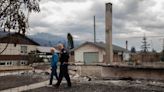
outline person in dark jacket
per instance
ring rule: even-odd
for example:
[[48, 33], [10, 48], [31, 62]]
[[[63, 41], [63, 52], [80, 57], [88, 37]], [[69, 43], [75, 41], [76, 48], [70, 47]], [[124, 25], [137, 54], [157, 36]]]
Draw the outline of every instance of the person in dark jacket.
[[55, 86], [58, 88], [59, 87], [61, 82], [63, 78], [64, 76], [65, 78], [67, 81], [68, 88], [69, 87], [71, 87], [71, 82], [70, 77], [68, 71], [68, 64], [69, 54], [66, 49], [65, 49], [63, 44], [59, 44], [58, 47], [58, 48], [60, 51], [60, 59], [59, 57], [60, 65], [60, 69], [59, 78]]
[[49, 85], [52, 85], [53, 80], [53, 76], [55, 76], [58, 81], [57, 69], [57, 65], [59, 57], [57, 56], [59, 55], [55, 52], [55, 48], [51, 48], [52, 57], [51, 60], [51, 71], [50, 78]]

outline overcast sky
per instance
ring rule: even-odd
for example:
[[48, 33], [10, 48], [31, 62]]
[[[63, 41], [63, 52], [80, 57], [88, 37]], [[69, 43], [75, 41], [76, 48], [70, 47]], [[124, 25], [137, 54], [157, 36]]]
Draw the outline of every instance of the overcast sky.
[[[67, 33], [70, 32], [73, 36], [75, 40], [88, 41], [93, 41], [93, 17], [95, 14], [96, 18], [96, 31], [97, 41], [105, 41], [105, 3], [110, 2], [114, 3], [113, 4], [113, 43], [120, 46], [125, 47], [125, 41], [128, 40], [129, 44], [129, 49], [133, 46], [134, 46], [139, 50], [140, 50], [142, 38], [144, 35], [149, 36], [164, 36], [164, 0], [41, 0], [40, 5], [41, 9], [41, 13], [31, 14], [30, 17], [30, 29], [27, 34], [34, 34], [40, 32], [46, 32], [55, 35], [66, 37]], [[162, 48], [162, 40], [160, 39], [164, 38], [164, 37], [148, 37], [148, 42], [151, 46], [150, 50], [151, 49], [153, 48], [159, 52]]]

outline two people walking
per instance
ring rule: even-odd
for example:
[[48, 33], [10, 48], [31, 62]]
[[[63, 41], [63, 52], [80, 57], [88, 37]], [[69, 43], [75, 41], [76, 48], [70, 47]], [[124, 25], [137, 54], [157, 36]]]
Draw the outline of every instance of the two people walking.
[[[59, 87], [61, 82], [64, 76], [67, 81], [68, 88], [69, 87], [73, 86], [71, 84], [71, 82], [70, 77], [68, 71], [68, 64], [69, 54], [66, 49], [65, 49], [63, 44], [58, 44], [57, 49], [60, 51], [59, 56], [53, 47], [51, 50], [52, 55], [53, 53], [51, 63], [51, 72], [49, 85], [52, 85], [53, 77], [54, 76], [55, 76], [57, 80], [57, 84], [56, 82], [55, 86], [57, 88]], [[59, 60], [60, 62], [60, 70], [59, 75], [58, 77], [57, 70], [57, 64]]]

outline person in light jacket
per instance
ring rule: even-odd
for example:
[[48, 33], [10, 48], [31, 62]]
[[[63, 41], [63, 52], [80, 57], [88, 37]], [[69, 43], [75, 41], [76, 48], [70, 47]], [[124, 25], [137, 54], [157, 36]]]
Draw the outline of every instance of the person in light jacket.
[[49, 85], [52, 85], [53, 80], [53, 76], [55, 76], [58, 81], [59, 77], [58, 79], [57, 69], [57, 65], [59, 58], [58, 54], [54, 51], [56, 51], [55, 48], [51, 48], [52, 57], [51, 60], [51, 69], [50, 80]]

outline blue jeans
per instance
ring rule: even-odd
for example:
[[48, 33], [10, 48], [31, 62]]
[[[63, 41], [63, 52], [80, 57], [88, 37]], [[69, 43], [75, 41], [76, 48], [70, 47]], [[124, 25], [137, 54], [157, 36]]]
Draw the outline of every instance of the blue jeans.
[[51, 70], [50, 80], [49, 85], [52, 85], [53, 77], [54, 75], [58, 81], [57, 69], [57, 66], [54, 67], [52, 67]]

